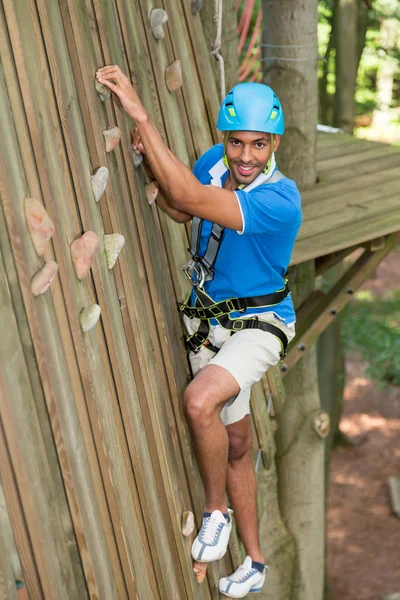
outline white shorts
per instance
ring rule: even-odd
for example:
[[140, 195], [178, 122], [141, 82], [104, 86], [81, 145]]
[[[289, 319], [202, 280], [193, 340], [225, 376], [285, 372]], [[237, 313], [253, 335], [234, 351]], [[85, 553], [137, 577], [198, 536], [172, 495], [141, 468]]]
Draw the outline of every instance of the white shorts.
[[[211, 326], [209, 338], [211, 345], [221, 348], [216, 355], [204, 345], [197, 353], [190, 352], [189, 356], [193, 377], [208, 364], [221, 366], [235, 378], [240, 388], [240, 393], [225, 404], [221, 412], [221, 418], [225, 426], [240, 420], [250, 413], [250, 397], [251, 385], [260, 380], [269, 367], [277, 365], [280, 359], [281, 343], [275, 335], [258, 329], [245, 329], [231, 336], [229, 331], [218, 324], [217, 326]], [[288, 326], [270, 312], [256, 315], [261, 319], [279, 327], [286, 335], [290, 343], [295, 334], [294, 324]], [[191, 319], [184, 315], [184, 323], [190, 336], [197, 330], [199, 322], [197, 318]]]

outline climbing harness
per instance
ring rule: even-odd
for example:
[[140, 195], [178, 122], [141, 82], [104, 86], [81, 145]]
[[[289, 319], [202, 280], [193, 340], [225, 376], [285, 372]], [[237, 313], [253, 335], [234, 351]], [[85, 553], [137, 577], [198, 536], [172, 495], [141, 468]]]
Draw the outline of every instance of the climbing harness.
[[260, 329], [276, 336], [281, 343], [280, 363], [284, 360], [287, 351], [288, 339], [284, 332], [273, 324], [260, 320], [257, 316], [241, 319], [231, 319], [229, 315], [232, 311], [245, 312], [247, 308], [260, 307], [268, 308], [277, 304], [284, 300], [290, 291], [286, 280], [283, 288], [271, 294], [256, 297], [234, 298], [216, 303], [204, 290], [196, 286], [195, 290], [196, 298], [194, 307], [186, 304], [180, 304], [180, 311], [190, 318], [197, 317], [199, 321], [199, 325], [195, 333], [185, 339], [187, 349], [196, 354], [204, 345], [215, 354], [220, 350], [208, 342], [210, 330], [210, 320], [215, 319], [223, 327], [231, 331], [231, 335], [245, 329]]
[[[189, 307], [190, 294], [185, 304], [180, 304], [180, 311], [190, 318], [199, 318], [199, 326], [194, 334], [186, 337], [186, 345], [189, 350], [196, 353], [204, 345], [216, 354], [220, 349], [209, 344], [210, 320], [215, 318], [219, 325], [231, 331], [231, 335], [245, 329], [259, 329], [273, 334], [279, 339], [281, 346], [280, 357], [282, 361], [286, 355], [288, 341], [286, 336], [282, 330], [270, 323], [260, 320], [257, 316], [241, 319], [231, 319], [229, 315], [233, 312], [244, 313], [247, 309], [258, 308], [268, 308], [278, 304], [286, 298], [290, 291], [286, 280], [283, 288], [270, 294], [255, 297], [233, 298], [216, 303], [203, 289], [204, 284], [214, 278], [214, 266], [224, 235], [225, 228], [217, 224], [213, 223], [206, 250], [202, 256], [199, 255], [201, 232], [203, 225], [203, 220], [194, 216], [192, 227], [191, 246], [189, 250], [192, 258], [182, 268], [193, 287], [196, 297], [194, 305]], [[247, 192], [261, 184], [275, 183], [286, 177], [282, 173], [276, 170], [271, 176], [261, 174], [253, 183], [242, 190]], [[218, 168], [219, 162], [214, 168]]]

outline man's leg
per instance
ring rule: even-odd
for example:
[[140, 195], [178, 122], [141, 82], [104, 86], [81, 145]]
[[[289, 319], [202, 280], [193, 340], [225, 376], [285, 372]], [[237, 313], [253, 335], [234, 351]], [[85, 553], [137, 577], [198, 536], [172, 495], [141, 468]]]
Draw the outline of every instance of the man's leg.
[[234, 512], [241, 539], [244, 545], [247, 554], [254, 561], [265, 563], [264, 557], [261, 551], [259, 539], [257, 509], [257, 490], [256, 479], [252, 463], [251, 448], [251, 441], [252, 435], [249, 414], [239, 421], [226, 426], [229, 439], [228, 466], [227, 475], [227, 490], [231, 506]]
[[204, 485], [206, 501], [205, 512], [212, 512], [217, 509], [226, 514], [227, 510], [225, 496], [228, 456], [228, 436], [227, 431], [220, 418], [220, 413], [223, 406], [228, 400], [236, 396], [240, 390], [237, 381], [226, 369], [216, 365], [208, 365], [201, 370], [187, 388], [184, 395], [184, 410], [191, 432], [197, 460]]

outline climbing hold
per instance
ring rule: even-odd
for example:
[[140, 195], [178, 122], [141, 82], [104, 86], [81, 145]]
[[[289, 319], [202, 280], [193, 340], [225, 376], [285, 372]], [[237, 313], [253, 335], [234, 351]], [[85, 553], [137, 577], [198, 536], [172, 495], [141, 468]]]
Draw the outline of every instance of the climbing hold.
[[182, 534], [186, 537], [188, 537], [194, 530], [194, 516], [192, 512], [188, 511], [184, 512], [183, 511], [182, 520]]
[[33, 244], [38, 255], [42, 256], [55, 230], [54, 225], [43, 205], [38, 201], [31, 198], [25, 198], [25, 215], [28, 227], [32, 240]]
[[158, 194], [159, 189], [159, 185], [156, 181], [152, 181], [146, 185], [145, 188], [148, 204], [151, 205], [154, 203]]
[[110, 129], [103, 131], [103, 135], [105, 139], [106, 143], [106, 152], [111, 152], [118, 144], [121, 138], [121, 132], [119, 128], [118, 127], [114, 127]]
[[313, 417], [312, 424], [314, 430], [321, 439], [325, 439], [329, 433], [330, 429], [330, 419], [329, 415], [325, 412], [321, 410], [322, 411], [317, 411]]
[[167, 88], [171, 92], [175, 91], [181, 87], [183, 83], [182, 76], [181, 60], [177, 60], [167, 67], [166, 66], [165, 76]]
[[191, 6], [192, 10], [192, 14], [194, 14], [198, 13], [201, 9], [203, 5], [203, 0], [192, 0]]
[[86, 332], [93, 328], [97, 322], [100, 316], [101, 312], [100, 306], [97, 303], [83, 309], [82, 310], [79, 318], [82, 331]]
[[151, 11], [150, 21], [153, 35], [155, 39], [160, 40], [164, 39], [165, 35], [164, 33], [163, 26], [168, 20], [168, 16], [165, 10], [156, 8]]
[[58, 266], [56, 262], [50, 261], [44, 265], [42, 269], [36, 273], [32, 279], [31, 284], [31, 291], [34, 296], [42, 295], [50, 286], [52, 282], [55, 278], [57, 274], [58, 270]]
[[196, 576], [198, 583], [201, 584], [204, 580], [206, 575], [208, 563], [196, 561], [194, 561], [193, 568], [193, 570]]
[[132, 155], [133, 157], [133, 163], [135, 168], [137, 168], [142, 164], [143, 160], [143, 154], [135, 154], [137, 153], [133, 151]]
[[105, 101], [110, 98], [111, 92], [109, 88], [103, 84], [102, 84], [96, 80], [98, 79], [95, 80], [95, 85], [96, 91], [97, 91], [102, 102], [106, 102]]
[[77, 276], [81, 280], [87, 276], [99, 247], [99, 239], [95, 232], [88, 231], [80, 238], [74, 241], [70, 246], [72, 258]]
[[91, 182], [95, 200], [97, 202], [99, 201], [105, 190], [108, 181], [109, 175], [109, 170], [105, 167], [100, 167], [95, 174], [91, 176]]
[[131, 147], [130, 149], [132, 156], [134, 167], [137, 168], [142, 164], [143, 160], [143, 154], [137, 154]]
[[104, 236], [104, 244], [107, 262], [108, 269], [112, 269], [118, 257], [120, 252], [125, 244], [125, 239], [122, 235], [118, 233], [108, 234]]

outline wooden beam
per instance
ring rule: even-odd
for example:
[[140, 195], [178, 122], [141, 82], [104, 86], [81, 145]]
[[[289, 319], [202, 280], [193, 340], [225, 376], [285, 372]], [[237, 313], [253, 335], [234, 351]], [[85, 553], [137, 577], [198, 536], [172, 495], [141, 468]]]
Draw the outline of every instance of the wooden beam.
[[296, 336], [289, 346], [288, 354], [280, 368], [283, 374], [287, 373], [301, 358], [305, 353], [317, 340], [319, 336], [340, 312], [350, 301], [355, 292], [370, 275], [376, 267], [395, 246], [400, 238], [400, 234], [393, 234], [387, 240], [384, 248], [375, 252], [365, 251], [361, 256], [326, 295], [306, 319], [298, 322]]

